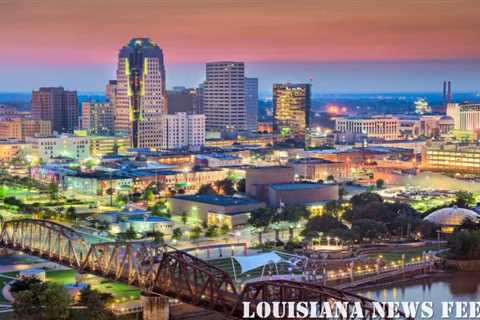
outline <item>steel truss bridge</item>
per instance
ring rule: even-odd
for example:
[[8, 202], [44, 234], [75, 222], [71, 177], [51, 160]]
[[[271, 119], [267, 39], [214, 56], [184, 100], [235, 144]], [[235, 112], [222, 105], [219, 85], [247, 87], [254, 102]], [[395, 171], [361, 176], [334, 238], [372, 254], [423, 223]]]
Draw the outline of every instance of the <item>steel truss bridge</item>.
[[252, 312], [259, 302], [290, 301], [346, 302], [350, 309], [359, 304], [362, 308], [365, 319], [372, 319], [373, 307], [372, 300], [349, 292], [319, 285], [285, 280], [251, 282], [241, 286], [236, 285], [228, 273], [206, 262], [187, 253], [168, 246], [152, 242], [116, 242], [88, 244], [80, 234], [73, 229], [57, 223], [45, 220], [24, 219], [1, 222], [0, 247], [23, 252], [75, 269], [82, 273], [94, 274], [102, 277], [136, 286], [147, 292], [170, 297], [192, 305], [219, 312], [230, 318], [243, 318], [243, 302], [249, 302]]

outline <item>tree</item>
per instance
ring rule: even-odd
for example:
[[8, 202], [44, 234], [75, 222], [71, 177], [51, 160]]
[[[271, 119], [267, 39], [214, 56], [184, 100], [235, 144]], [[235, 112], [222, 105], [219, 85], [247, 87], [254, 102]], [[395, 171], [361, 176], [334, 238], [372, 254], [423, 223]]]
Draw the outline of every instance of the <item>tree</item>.
[[217, 195], [216, 191], [213, 189], [212, 185], [208, 184], [205, 184], [201, 186], [198, 191], [197, 194], [202, 195]]
[[248, 221], [249, 224], [253, 226], [258, 234], [258, 238], [259, 244], [262, 244], [262, 235], [263, 233], [273, 220], [274, 213], [272, 209], [270, 208], [260, 208], [253, 211]]
[[336, 230], [337, 235], [341, 230], [347, 231], [348, 227], [341, 222], [341, 221], [334, 217], [329, 215], [323, 215], [321, 216], [317, 216], [310, 218], [305, 226], [304, 230], [302, 231], [302, 235], [308, 239], [312, 239], [318, 237], [321, 233], [327, 235], [333, 235], [331, 230]]
[[473, 220], [472, 218], [466, 217], [462, 222], [462, 223], [458, 228], [458, 230], [469, 230], [471, 231], [476, 230], [480, 230], [480, 219]]
[[163, 232], [159, 231], [154, 231], [153, 234], [154, 240], [157, 242], [163, 243], [164, 241], [164, 236], [165, 236]]
[[25, 290], [15, 294], [15, 300], [12, 305], [14, 314], [16, 319], [23, 320], [33, 319], [38, 318], [42, 311], [42, 307], [39, 301], [37, 293], [32, 290]]
[[70, 310], [69, 308], [71, 301], [70, 297], [67, 291], [63, 286], [57, 284], [49, 283], [46, 288], [39, 297], [40, 302], [43, 308], [44, 319], [50, 320], [67, 319], [69, 316]]
[[205, 237], [217, 237], [219, 234], [219, 229], [217, 225], [209, 225], [205, 233]]
[[328, 175], [326, 179], [326, 180], [330, 182], [334, 182], [335, 180], [334, 176], [332, 175]]
[[459, 191], [455, 193], [456, 198], [455, 205], [461, 208], [470, 208], [476, 205], [476, 200], [474, 196], [471, 192], [463, 191]]
[[361, 207], [367, 204], [374, 202], [378, 202], [383, 203], [383, 198], [379, 195], [375, 193], [369, 192], [363, 192], [365, 193], [358, 194], [352, 197], [350, 201], [352, 206], [352, 209], [355, 209], [357, 207]]
[[47, 191], [50, 196], [51, 201], [52, 200], [54, 200], [58, 199], [59, 195], [59, 189], [57, 184], [55, 183], [50, 183], [47, 188]]
[[341, 219], [344, 211], [340, 202], [338, 201], [332, 200], [327, 203], [323, 209], [323, 214], [332, 216], [338, 219]]
[[143, 195], [143, 199], [149, 203], [153, 202], [155, 200], [155, 196], [153, 191], [151, 189], [147, 189], [147, 191], [146, 189]]
[[182, 228], [174, 228], [172, 232], [172, 239], [177, 240], [177, 241], [181, 239], [183, 234], [182, 230], [180, 229]]
[[230, 227], [226, 224], [223, 224], [220, 229], [220, 235], [225, 235], [230, 231]]
[[288, 225], [289, 235], [290, 242], [293, 238], [293, 231], [296, 226], [300, 220], [308, 218], [309, 214], [308, 210], [303, 206], [294, 205], [292, 206], [287, 206], [277, 211], [273, 218], [273, 222], [279, 222], [283, 221]]
[[383, 179], [379, 179], [377, 180], [376, 181], [376, 188], [379, 189], [383, 188], [385, 183]]
[[202, 230], [199, 226], [195, 226], [190, 232], [190, 239], [193, 240], [198, 240], [200, 238], [202, 231]]
[[185, 211], [181, 213], [181, 220], [184, 225], [187, 223], [188, 217], [187, 213]]
[[241, 179], [237, 182], [236, 187], [237, 191], [241, 193], [245, 193], [246, 191], [246, 179], [244, 178], [242, 179]]
[[74, 207], [70, 206], [66, 211], [66, 216], [68, 220], [75, 220], [76, 216], [76, 209]]
[[368, 240], [378, 239], [384, 236], [388, 231], [386, 227], [383, 223], [370, 219], [358, 219], [353, 222], [352, 227], [352, 231], [355, 237], [360, 241], [364, 239], [370, 239]]
[[480, 259], [480, 231], [474, 231], [467, 230], [461, 231], [455, 233], [449, 238], [448, 243], [449, 252], [452, 258], [464, 260], [476, 260]]
[[18, 279], [13, 282], [10, 287], [10, 292], [14, 295], [22, 291], [29, 290], [35, 285], [38, 285], [43, 283], [38, 279], [39, 278], [26, 276]]
[[87, 308], [83, 311], [85, 312], [85, 318], [91, 320], [106, 320], [111, 318], [110, 312], [108, 311], [106, 306], [113, 298], [112, 294], [106, 293], [102, 293], [96, 290], [93, 290], [89, 287], [80, 290], [80, 298], [79, 303]]
[[153, 215], [160, 216], [170, 217], [171, 216], [170, 211], [168, 207], [167, 202], [167, 201], [163, 199], [155, 203], [151, 208], [150, 206], [150, 210]]
[[215, 185], [217, 189], [219, 194], [226, 195], [234, 195], [236, 191], [235, 188], [233, 181], [227, 178], [224, 179], [216, 182], [215, 181]]

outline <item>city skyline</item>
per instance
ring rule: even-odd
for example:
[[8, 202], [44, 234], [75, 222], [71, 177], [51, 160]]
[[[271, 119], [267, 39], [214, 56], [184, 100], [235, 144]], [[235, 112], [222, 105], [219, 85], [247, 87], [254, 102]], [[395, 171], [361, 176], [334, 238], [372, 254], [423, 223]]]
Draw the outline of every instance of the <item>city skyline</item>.
[[479, 89], [475, 82], [480, 69], [480, 46], [476, 40], [480, 26], [476, 19], [480, 9], [473, 1], [408, 1], [380, 6], [378, 1], [343, 1], [339, 3], [305, 0], [293, 2], [253, 1], [222, 1], [212, 0], [196, 1], [186, 0], [155, 3], [143, 1], [132, 3], [124, 1], [110, 2], [78, 1], [72, 7], [53, 0], [36, 3], [25, 1], [4, 1], [0, 3], [0, 41], [10, 44], [0, 53], [0, 64], [6, 75], [15, 72], [15, 79], [5, 77], [0, 80], [0, 91], [27, 91], [40, 86], [62, 85], [81, 91], [101, 91], [105, 82], [114, 76], [116, 53], [129, 38], [139, 36], [150, 38], [164, 50], [166, 67], [169, 76], [167, 87], [182, 85], [195, 86], [205, 78], [203, 70], [206, 62], [228, 60], [246, 62], [246, 76], [259, 78], [260, 93], [271, 92], [271, 84], [277, 82], [307, 82], [312, 78], [313, 92], [436, 91], [439, 83], [445, 79], [451, 79], [457, 91], [474, 91]]

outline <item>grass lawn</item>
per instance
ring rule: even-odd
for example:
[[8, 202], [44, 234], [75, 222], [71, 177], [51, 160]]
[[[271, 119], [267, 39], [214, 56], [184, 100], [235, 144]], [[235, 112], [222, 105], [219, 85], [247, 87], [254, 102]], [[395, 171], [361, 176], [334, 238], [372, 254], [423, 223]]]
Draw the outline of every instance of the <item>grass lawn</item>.
[[[141, 291], [138, 288], [121, 283], [108, 280], [104, 280], [100, 284], [92, 286], [93, 289], [96, 289], [102, 292], [106, 292], [110, 293], [117, 299], [135, 299], [139, 297]], [[78, 273], [74, 270], [54, 270], [50, 271], [47, 271], [47, 280], [54, 283], [61, 284], [61, 285], [75, 283], [75, 275]]]

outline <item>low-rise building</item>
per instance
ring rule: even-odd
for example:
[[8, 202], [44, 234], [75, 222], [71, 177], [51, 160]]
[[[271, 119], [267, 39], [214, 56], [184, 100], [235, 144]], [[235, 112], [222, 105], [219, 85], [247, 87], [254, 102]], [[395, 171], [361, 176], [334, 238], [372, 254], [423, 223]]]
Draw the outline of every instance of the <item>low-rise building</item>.
[[84, 160], [90, 158], [90, 141], [88, 137], [80, 137], [79, 136], [65, 135], [46, 137], [29, 137], [25, 140], [32, 145], [32, 152], [34, 156], [46, 162], [56, 158], [61, 157], [79, 160]]
[[211, 168], [226, 167], [238, 166], [243, 164], [242, 157], [226, 154], [222, 154], [217, 153], [213, 154], [204, 154], [196, 156], [196, 162], [207, 166]]
[[301, 158], [303, 159], [294, 160], [289, 162], [289, 165], [293, 167], [294, 169], [295, 176], [304, 178], [305, 179], [315, 181], [321, 180], [324, 181], [331, 177], [337, 181], [343, 180], [349, 176], [348, 168], [345, 163], [316, 158]]
[[90, 136], [90, 153], [92, 157], [101, 157], [108, 154], [117, 153], [126, 153], [130, 145], [130, 140], [128, 137], [116, 136]]
[[422, 170], [453, 172], [480, 173], [480, 147], [477, 145], [470, 145], [448, 144], [439, 143], [437, 144], [431, 144], [426, 146], [423, 151], [421, 165]]
[[263, 201], [268, 201], [268, 189], [270, 185], [277, 183], [290, 183], [294, 182], [294, 170], [292, 167], [284, 166], [272, 166], [270, 167], [258, 167], [250, 168], [246, 169], [245, 177], [246, 181], [246, 193], [250, 196], [258, 200]]
[[0, 161], [6, 161], [17, 155], [18, 153], [22, 153], [23, 155], [27, 155], [31, 154], [31, 144], [26, 143], [12, 140], [13, 141], [0, 141]]
[[215, 225], [219, 226], [226, 225], [232, 228], [246, 225], [252, 211], [265, 206], [265, 204], [249, 198], [243, 198], [222, 196], [202, 195], [189, 195], [185, 196], [176, 196], [168, 199], [168, 203], [170, 211], [173, 215], [181, 215], [186, 214], [207, 223], [209, 225]]
[[274, 207], [279, 207], [283, 205], [306, 205], [310, 203], [316, 203], [324, 201], [338, 200], [339, 192], [339, 188], [337, 184], [300, 183], [283, 183], [281, 184], [273, 184], [269, 186], [268, 197], [268, 205]]
[[400, 136], [400, 122], [397, 117], [389, 116], [373, 116], [369, 117], [339, 117], [335, 119], [335, 130], [341, 132], [365, 134], [370, 138], [376, 138], [384, 140], [397, 140]]

